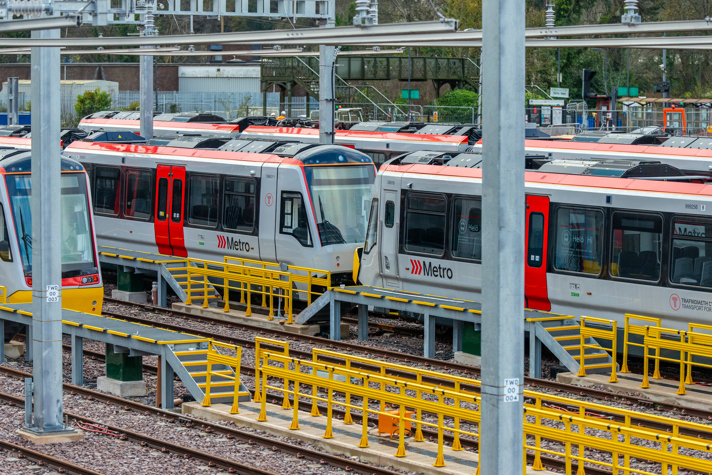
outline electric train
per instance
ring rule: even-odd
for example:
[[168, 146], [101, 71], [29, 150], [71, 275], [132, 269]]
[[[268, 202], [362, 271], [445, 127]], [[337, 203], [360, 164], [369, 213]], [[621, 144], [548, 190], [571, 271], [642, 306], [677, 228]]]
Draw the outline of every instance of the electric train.
[[[61, 202], [62, 224], [60, 234], [57, 239], [61, 241], [62, 281], [62, 307], [82, 312], [100, 315], [103, 301], [103, 289], [94, 233], [94, 224], [87, 172], [80, 163], [62, 156], [61, 161]], [[0, 271], [0, 283], [6, 287], [7, 303], [30, 303], [32, 299], [32, 225], [31, 152], [20, 149], [5, 148], [0, 150], [0, 174], [3, 178], [0, 182]]]
[[[708, 324], [712, 318], [712, 185], [534, 172], [525, 172], [526, 178], [525, 264], [525, 304], [528, 308], [578, 316], [584, 314], [618, 321], [620, 328], [625, 312], [663, 318], [663, 326], [686, 330], [689, 322]], [[404, 164], [396, 159], [383, 166], [376, 176], [365, 245], [355, 255], [355, 278], [361, 284], [480, 301], [482, 281], [482, 169], [444, 165]]]
[[[174, 146], [104, 143], [77, 141], [66, 148], [64, 153], [85, 165], [91, 179], [98, 242], [103, 245], [177, 256], [222, 261], [225, 255], [332, 271], [333, 286], [352, 281], [353, 251], [363, 243], [376, 170], [370, 157], [347, 147], [309, 144], [282, 144], [233, 140], [216, 149], [181, 148]], [[269, 147], [270, 153], [260, 153]]]

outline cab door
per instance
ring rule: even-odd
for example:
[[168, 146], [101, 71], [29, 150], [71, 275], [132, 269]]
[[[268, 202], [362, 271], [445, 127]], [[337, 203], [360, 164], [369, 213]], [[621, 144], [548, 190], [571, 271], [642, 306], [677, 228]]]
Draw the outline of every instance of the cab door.
[[[400, 211], [400, 205], [399, 192], [396, 190], [384, 189], [381, 204], [381, 218], [379, 223], [381, 236], [378, 241], [381, 249], [380, 270], [383, 277], [383, 283], [384, 287], [397, 289], [401, 287], [398, 254], [399, 249]], [[391, 176], [387, 179], [392, 181]], [[400, 181], [399, 177], [396, 181]]]
[[156, 243], [160, 253], [182, 257], [187, 257], [183, 227], [184, 221], [185, 175], [185, 168], [177, 166], [158, 165], [156, 177], [156, 202], [154, 226]]
[[527, 204], [526, 209], [525, 274], [525, 304], [527, 308], [548, 311], [552, 308], [548, 298], [547, 277], [547, 256], [549, 217], [549, 198], [545, 196], [532, 196], [528, 195], [526, 200]]

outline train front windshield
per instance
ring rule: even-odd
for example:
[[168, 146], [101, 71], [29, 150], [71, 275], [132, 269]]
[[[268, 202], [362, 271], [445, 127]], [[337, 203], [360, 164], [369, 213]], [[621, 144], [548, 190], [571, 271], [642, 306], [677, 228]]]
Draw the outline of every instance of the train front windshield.
[[322, 247], [333, 244], [364, 243], [373, 185], [375, 178], [375, 171], [372, 164], [366, 165], [314, 166], [305, 166], [305, 172]]
[[[63, 173], [61, 177], [61, 210], [62, 222], [60, 242], [62, 265], [62, 278], [78, 277], [98, 273], [94, 251], [85, 176], [83, 173]], [[27, 175], [7, 175], [6, 180], [25, 276], [30, 277], [32, 273], [32, 225], [31, 202], [31, 176]]]

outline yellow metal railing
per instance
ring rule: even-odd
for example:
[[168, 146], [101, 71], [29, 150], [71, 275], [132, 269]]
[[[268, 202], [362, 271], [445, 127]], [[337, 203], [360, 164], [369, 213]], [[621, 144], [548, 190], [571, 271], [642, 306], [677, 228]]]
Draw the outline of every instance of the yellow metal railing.
[[[233, 402], [230, 413], [237, 414], [239, 411], [238, 403], [240, 394], [240, 376], [241, 354], [241, 347], [212, 341], [210, 341], [206, 354], [207, 359], [206, 366], [206, 382], [197, 386], [205, 388], [205, 394], [201, 405], [207, 407], [211, 406], [211, 398], [215, 398], [232, 396]], [[222, 392], [211, 394], [211, 388], [233, 386], [233, 393]], [[220, 365], [229, 367], [234, 369], [234, 375], [227, 371], [213, 371], [213, 365]], [[232, 350], [236, 352], [236, 356], [223, 355], [217, 352], [216, 347]], [[213, 378], [218, 378], [228, 381], [214, 381]]]
[[[644, 344], [634, 343], [630, 341], [630, 335], [638, 335], [644, 337], [645, 335], [645, 326], [632, 324], [630, 321], [635, 320], [645, 321], [654, 323], [657, 328], [661, 327], [661, 319], [657, 318], [631, 314], [625, 314], [624, 338], [623, 351], [623, 359], [621, 373], [628, 373], [630, 372], [627, 365], [628, 353], [628, 346], [635, 346], [644, 348]], [[660, 379], [659, 364], [659, 359], [655, 359], [654, 379]], [[656, 351], [656, 356], [660, 355], [659, 347]]]
[[[617, 323], [613, 320], [600, 319], [592, 317], [582, 316], [580, 326], [580, 355], [574, 358], [579, 360], [579, 371], [577, 376], [581, 377], [586, 376], [586, 369], [610, 367], [612, 372], [608, 382], [617, 382]], [[594, 349], [606, 352], [611, 351], [611, 363], [603, 363], [590, 365], [586, 366], [586, 357], [593, 358], [600, 358], [603, 353], [586, 355], [586, 349]], [[611, 341], [611, 350], [606, 349], [595, 342], [589, 344], [585, 343], [587, 338], [606, 339]], [[585, 324], [594, 323], [600, 327], [594, 328]], [[602, 325], [610, 326], [610, 329], [600, 328]]]
[[[320, 296], [323, 292], [315, 289], [317, 286], [325, 290], [330, 288], [332, 285], [331, 276], [331, 272], [327, 271], [304, 267], [294, 266], [288, 266], [288, 271], [292, 277], [292, 282], [306, 284], [306, 288], [305, 292], [307, 296], [307, 301], [308, 305], [311, 305], [313, 296]], [[319, 275], [323, 275], [325, 277], [319, 277]]]
[[6, 304], [7, 302], [7, 287], [5, 286], [0, 285], [0, 304]]
[[[377, 414], [397, 419], [399, 439], [395, 457], [407, 456], [404, 438], [406, 425], [427, 426], [438, 430], [438, 448], [434, 466], [445, 466], [443, 440], [445, 432], [478, 440], [481, 403], [480, 397], [475, 391], [480, 381], [323, 350], [313, 350], [313, 361], [295, 359], [288, 356], [288, 344], [271, 340], [261, 340], [273, 347], [280, 347], [282, 351], [272, 352], [262, 348], [256, 365], [260, 368], [261, 389], [259, 421], [267, 421], [266, 403], [268, 391], [282, 393], [286, 399], [291, 395], [294, 401], [291, 430], [299, 430], [299, 398], [307, 398], [327, 405], [325, 438], [334, 437], [332, 414], [334, 405], [363, 411], [362, 435], [358, 447], [369, 447], [367, 414]], [[706, 473], [712, 471], [712, 461], [704, 459], [712, 453], [708, 440], [712, 437], [712, 427], [705, 425], [524, 390], [524, 449], [534, 454], [533, 469], [542, 471], [541, 454], [549, 454], [564, 460], [567, 474], [573, 474], [572, 463], [577, 462], [579, 475], [584, 473], [584, 464], [611, 469], [613, 473], [650, 475], [683, 469], [695, 470]], [[393, 411], [384, 411], [385, 404], [398, 408], [397, 416]], [[334, 399], [335, 392], [349, 397]], [[318, 390], [326, 391], [327, 397], [320, 396]], [[453, 450], [462, 449], [459, 443], [453, 445]], [[286, 385], [274, 385], [281, 378]], [[354, 422], [345, 418], [345, 425]], [[414, 443], [422, 440], [415, 435]]]
[[[712, 368], [712, 365], [694, 361], [692, 357], [712, 358], [712, 335], [697, 332], [693, 330], [708, 329], [712, 330], [712, 327], [705, 325], [691, 324], [692, 331], [685, 331], [656, 327], [645, 327], [644, 344], [644, 370], [641, 388], [650, 388], [648, 372], [649, 368], [649, 358], [658, 361], [665, 361], [679, 364], [680, 370], [678, 394], [682, 395], [686, 394], [686, 384], [692, 384], [691, 367], [697, 366]], [[660, 356], [660, 350], [666, 350], [679, 354], [678, 359], [671, 356]], [[656, 349], [655, 356], [649, 354], [651, 349]]]

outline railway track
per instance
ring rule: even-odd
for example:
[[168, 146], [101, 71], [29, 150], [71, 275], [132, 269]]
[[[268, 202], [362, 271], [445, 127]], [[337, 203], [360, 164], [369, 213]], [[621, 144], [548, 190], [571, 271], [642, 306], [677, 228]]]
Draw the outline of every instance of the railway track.
[[[8, 451], [17, 452], [22, 457], [34, 462], [39, 466], [46, 466], [57, 469], [58, 473], [64, 473], [78, 475], [102, 475], [101, 473], [74, 464], [25, 447], [11, 443], [6, 441], [0, 440], [0, 448]], [[0, 399], [8, 400], [1, 396]], [[20, 398], [23, 405], [24, 400]]]
[[[189, 416], [157, 408], [131, 400], [109, 395], [82, 387], [64, 383], [64, 390], [145, 415], [153, 415], [167, 422], [178, 423], [210, 433], [221, 434], [227, 437], [247, 442], [251, 445], [257, 445], [296, 456], [298, 458], [307, 458], [321, 464], [327, 464], [351, 472], [373, 475], [393, 475], [397, 473], [380, 467], [365, 464], [326, 453], [295, 446], [288, 442], [269, 438], [234, 428], [208, 422]], [[82, 416], [66, 414], [72, 419], [101, 426], [125, 435], [129, 439], [158, 449], [171, 451], [206, 461], [208, 465], [226, 469], [230, 473], [236, 473], [248, 475], [278, 475], [203, 452], [194, 450], [144, 435], [91, 420]], [[0, 373], [19, 379], [32, 376], [31, 374], [0, 365]], [[7, 396], [15, 404], [24, 404], [24, 399], [0, 393], [0, 400]], [[96, 472], [82, 472], [91, 474]]]
[[[219, 319], [146, 305], [109, 298], [105, 298], [106, 301], [123, 305], [139, 307], [157, 314], [163, 314], [168, 317], [172, 316], [235, 329], [243, 329], [285, 340], [298, 341], [347, 351], [397, 360], [406, 363], [415, 363], [432, 368], [438, 368], [448, 371], [459, 371], [472, 376], [480, 376], [480, 369], [471, 366], [413, 355], [407, 355], [397, 352], [378, 348], [364, 347], [342, 341], [329, 340], [325, 338], [304, 335], [278, 330], [270, 330], [245, 324], [231, 324]], [[620, 395], [602, 390], [571, 385], [550, 380], [525, 377], [525, 383], [534, 389], [540, 388], [592, 398], [604, 401], [616, 401], [628, 405], [638, 405], [655, 410], [662, 410], [680, 413], [712, 421], [712, 412], [678, 405], [652, 401], [642, 397], [627, 395]], [[249, 339], [225, 335], [205, 330], [189, 329], [193, 334], [248, 348], [254, 347], [254, 341]], [[124, 315], [104, 310], [105, 315], [147, 325], [164, 328], [175, 331], [183, 331], [187, 328], [177, 324], [158, 322], [129, 315]], [[311, 353], [291, 348], [289, 355], [311, 359]]]

